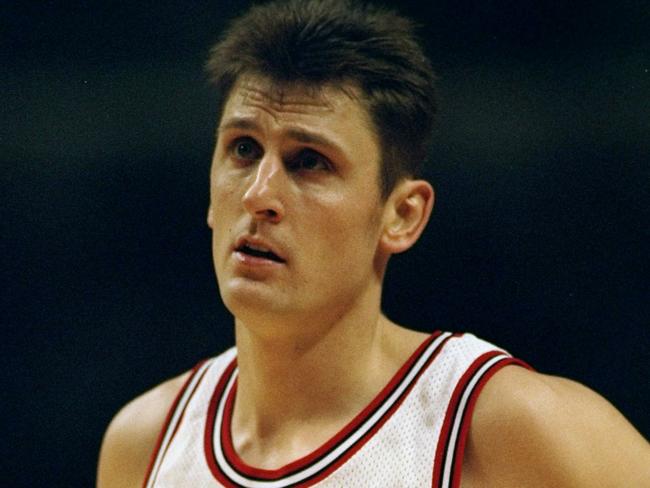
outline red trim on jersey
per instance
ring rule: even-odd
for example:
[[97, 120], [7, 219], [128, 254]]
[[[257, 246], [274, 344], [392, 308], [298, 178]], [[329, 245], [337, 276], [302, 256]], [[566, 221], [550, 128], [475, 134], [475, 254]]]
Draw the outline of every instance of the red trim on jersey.
[[432, 483], [432, 487], [436, 488], [440, 486], [442, 477], [444, 454], [446, 453], [449, 433], [462, 394], [470, 380], [479, 368], [488, 360], [498, 355], [503, 354], [499, 351], [492, 351], [482, 355], [474, 361], [461, 377], [455, 387], [449, 402], [441, 430], [438, 439], [438, 443], [434, 460], [434, 466]]
[[[308, 480], [304, 484], [296, 485], [302, 487], [307, 487], [320, 482], [345, 463], [371, 439], [398, 409], [408, 396], [410, 392], [414, 387], [419, 379], [442, 350], [445, 344], [452, 338], [461, 336], [463, 333], [457, 333], [449, 336], [438, 346], [436, 351], [431, 356], [422, 367], [409, 386], [400, 397], [373, 427], [357, 442], [353, 445], [339, 458], [318, 474]], [[402, 377], [406, 375], [407, 369], [402, 372]], [[441, 334], [438, 332], [436, 338]], [[431, 344], [430, 340], [427, 344]]]
[[[193, 367], [189, 375], [176, 395], [175, 398], [168, 411], [164, 422], [161, 429], [158, 434], [157, 440], [153, 451], [151, 454], [147, 470], [142, 484], [142, 488], [145, 488], [153, 469], [154, 465], [159, 453], [163, 440], [173, 416], [184, 393], [188, 387], [191, 381], [199, 369], [207, 361], [201, 361]], [[177, 428], [176, 428], [173, 435], [175, 435]]]
[[[450, 482], [451, 488], [459, 488], [462, 470], [462, 463], [473, 412], [477, 399], [488, 380], [503, 367], [514, 364], [530, 368], [525, 362], [505, 355], [504, 351], [490, 351], [478, 357], [469, 367], [461, 377], [455, 387], [449, 402], [439, 437], [435, 455], [432, 482], [432, 488], [441, 487], [444, 467], [449, 448], [449, 437], [451, 428], [458, 414], [462, 415], [460, 427], [453, 454], [454, 458]], [[503, 358], [490, 367], [482, 376], [471, 392], [463, 412], [458, 412], [459, 402], [469, 383], [479, 370], [489, 361], [500, 355], [504, 355]]]
[[[227, 462], [244, 477], [262, 480], [278, 480], [306, 468], [326, 455], [359, 428], [363, 422], [377, 410], [403, 380], [422, 354], [442, 332], [436, 331], [423, 342], [395, 374], [389, 382], [362, 411], [327, 442], [309, 454], [280, 468], [271, 470], [255, 468], [245, 463], [238, 455], [233, 446], [230, 428], [237, 384], [236, 380], [226, 398], [221, 426], [214, 426], [219, 401], [234, 369], [234, 361], [222, 376], [211, 400], [204, 441], [209, 466], [216, 478], [227, 486], [234, 486], [232, 481], [223, 474], [215, 461], [213, 438], [215, 428], [220, 428], [220, 438], [223, 452]], [[437, 356], [450, 338], [459, 336], [461, 334], [453, 334], [440, 343], [424, 365], [420, 369], [409, 385], [395, 402], [368, 431], [338, 458], [310, 477], [292, 486], [310, 486], [326, 477], [343, 464], [361, 448], [384, 424], [400, 406], [423, 373]]]
[[531, 367], [524, 362], [515, 358], [506, 358], [492, 366], [481, 378], [470, 395], [467, 406], [464, 410], [454, 455], [454, 467], [451, 480], [451, 488], [459, 488], [461, 479], [463, 460], [470, 427], [476, 402], [481, 392], [488, 381], [492, 376], [504, 367], [510, 365], [517, 365], [532, 369]]
[[221, 471], [215, 458], [213, 447], [213, 442], [216, 414], [218, 406], [218, 401], [222, 394], [231, 376], [237, 365], [237, 358], [235, 357], [226, 368], [223, 372], [215, 389], [209, 404], [205, 426], [204, 443], [204, 452], [207, 463], [211, 471], [218, 481], [222, 483], [225, 487], [236, 487]]

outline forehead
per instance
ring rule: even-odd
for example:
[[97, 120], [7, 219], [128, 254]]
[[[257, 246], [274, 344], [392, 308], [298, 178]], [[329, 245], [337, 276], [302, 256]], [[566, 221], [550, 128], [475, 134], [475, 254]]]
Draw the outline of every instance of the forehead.
[[319, 86], [301, 83], [281, 84], [261, 77], [243, 77], [235, 84], [229, 96], [227, 106], [232, 104], [248, 106], [279, 113], [285, 112], [290, 113], [314, 113], [314, 115], [322, 115], [336, 111], [337, 106], [354, 101], [349, 94], [346, 101], [341, 99], [347, 94], [343, 91], [327, 85]]
[[266, 126], [289, 127], [294, 126], [318, 132], [326, 132], [333, 136], [338, 135], [342, 136], [347, 135], [377, 142], [373, 125], [371, 119], [358, 89], [352, 84], [328, 84], [318, 85], [303, 83], [278, 83], [262, 77], [247, 76], [239, 79], [232, 88], [224, 106], [220, 123], [220, 129], [235, 122], [244, 123], [249, 122], [258, 124], [264, 122]]
[[357, 109], [367, 115], [360, 96], [361, 91], [350, 83], [340, 83], [312, 84], [304, 82], [278, 82], [265, 77], [245, 75], [240, 77], [231, 90], [225, 105], [225, 109], [233, 105], [245, 105], [271, 111], [293, 113], [314, 113], [314, 115], [323, 115], [335, 112], [345, 106], [355, 105]]

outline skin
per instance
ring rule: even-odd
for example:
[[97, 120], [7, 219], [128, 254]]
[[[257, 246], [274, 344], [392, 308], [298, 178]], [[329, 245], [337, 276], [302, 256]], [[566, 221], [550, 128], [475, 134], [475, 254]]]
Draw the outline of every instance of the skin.
[[[211, 200], [207, 221], [213, 233], [212, 252], [222, 300], [234, 315], [239, 369], [239, 381], [231, 428], [235, 448], [245, 463], [273, 470], [313, 451], [345, 425], [373, 398], [426, 336], [390, 322], [380, 311], [382, 281], [390, 255], [409, 249], [421, 235], [432, 210], [434, 191], [425, 180], [402, 179], [385, 201], [379, 191], [379, 144], [363, 104], [354, 85], [341, 89], [326, 85], [317, 90], [303, 86], [276, 87], [263, 78], [243, 77], [234, 87], [220, 122], [211, 173]], [[463, 465], [462, 487], [650, 486], [650, 449], [647, 443], [615, 409], [596, 394], [575, 383], [508, 366], [491, 378], [477, 403]], [[113, 420], [106, 433], [99, 461], [98, 487], [139, 486], [167, 411], [185, 378], [185, 374], [163, 384], [128, 404]], [[242, 243], [271, 248], [281, 260], [255, 259], [240, 251]]]
[[[341, 90], [328, 86], [316, 93], [304, 87], [276, 91], [260, 80], [242, 79], [225, 106], [212, 165], [211, 204], [207, 221], [213, 231], [213, 258], [222, 299], [234, 315], [241, 386], [233, 417], [233, 439], [242, 458], [251, 464], [273, 468], [308, 453], [335, 433], [374, 397], [423, 337], [390, 323], [380, 312], [381, 283], [390, 253], [415, 243], [431, 211], [433, 191], [425, 181], [405, 181], [385, 205], [379, 191], [379, 148], [364, 107]], [[267, 266], [244, 265], [233, 250], [242, 235], [266, 241], [285, 261]]]

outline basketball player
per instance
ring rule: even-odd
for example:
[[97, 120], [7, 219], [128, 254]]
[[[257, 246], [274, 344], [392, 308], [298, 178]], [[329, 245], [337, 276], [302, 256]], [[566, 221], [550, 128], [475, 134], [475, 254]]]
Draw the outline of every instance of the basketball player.
[[417, 164], [425, 159], [435, 110], [432, 68], [414, 39], [410, 22], [392, 13], [337, 1], [294, 1], [259, 5], [235, 22], [212, 52], [208, 67], [221, 95], [216, 146], [211, 169], [208, 224], [212, 230], [213, 259], [222, 299], [234, 316], [236, 347], [151, 390], [121, 409], [109, 427], [100, 453], [98, 487], [281, 487], [293, 486], [366, 487], [650, 487], [650, 446], [604, 398], [573, 381], [538, 374], [500, 349], [468, 334], [417, 333], [392, 322], [381, 313], [380, 300], [384, 274], [390, 257], [414, 245], [430, 217], [435, 195], [429, 183], [417, 177]]

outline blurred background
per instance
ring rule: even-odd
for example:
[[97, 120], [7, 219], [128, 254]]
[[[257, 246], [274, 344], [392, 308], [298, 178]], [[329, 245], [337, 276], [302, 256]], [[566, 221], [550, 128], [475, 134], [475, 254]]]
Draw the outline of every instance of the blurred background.
[[[110, 2], [6, 1], [0, 5], [0, 223], [2, 271], [1, 318], [2, 441], [0, 485], [10, 487], [92, 487], [102, 433], [115, 412], [132, 397], [233, 344], [231, 318], [221, 303], [213, 274], [205, 216], [208, 199], [208, 172], [214, 133], [214, 96], [202, 69], [207, 53], [227, 22], [251, 3], [235, 0]], [[437, 190], [437, 204], [426, 235], [413, 251], [395, 258], [389, 269], [384, 310], [395, 320], [425, 330], [467, 330], [505, 347], [543, 372], [572, 377], [603, 393], [648, 437], [650, 433], [650, 305], [648, 243], [650, 160], [650, 8], [645, 1], [441, 0], [434, 2], [384, 2], [417, 19], [440, 80], [440, 122], [428, 175]]]

